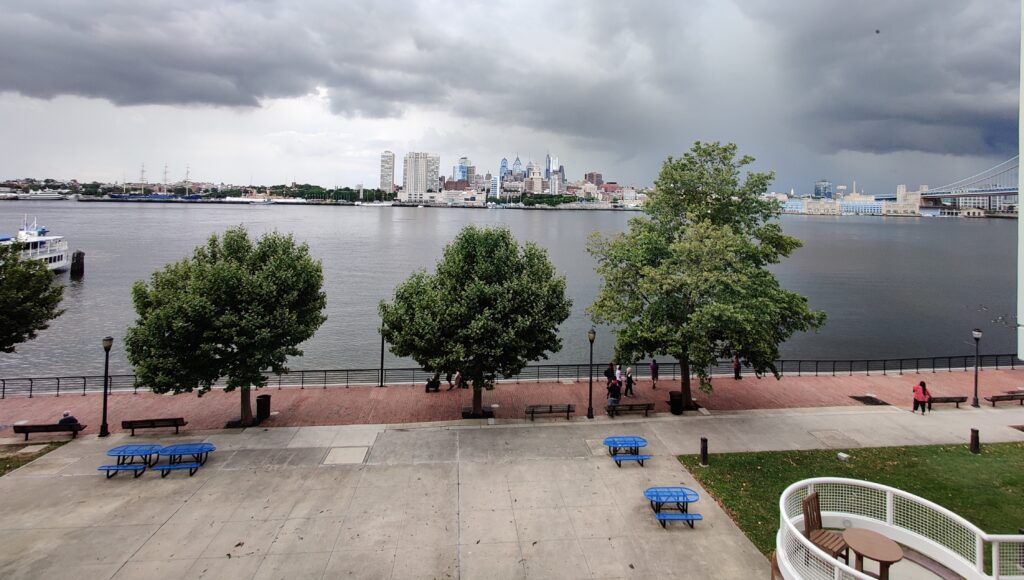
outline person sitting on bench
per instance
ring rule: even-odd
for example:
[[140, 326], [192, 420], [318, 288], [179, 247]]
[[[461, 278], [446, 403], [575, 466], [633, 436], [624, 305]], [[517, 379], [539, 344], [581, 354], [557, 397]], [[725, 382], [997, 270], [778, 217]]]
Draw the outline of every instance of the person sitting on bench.
[[58, 422], [59, 425], [72, 424], [78, 424], [79, 422], [77, 418], [71, 415], [70, 411], [64, 411], [61, 418]]
[[617, 380], [613, 379], [608, 386], [607, 390], [608, 392], [608, 406], [614, 406], [618, 405], [621, 397], [621, 386]]
[[435, 391], [439, 391], [440, 385], [441, 385], [440, 372], [436, 372], [432, 378], [427, 381], [426, 386], [426, 391], [428, 392], [432, 390]]

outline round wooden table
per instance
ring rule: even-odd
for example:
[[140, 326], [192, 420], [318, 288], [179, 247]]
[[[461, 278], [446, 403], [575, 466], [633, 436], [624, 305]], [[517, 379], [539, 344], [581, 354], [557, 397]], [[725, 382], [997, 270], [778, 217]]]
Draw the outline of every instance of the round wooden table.
[[903, 559], [904, 555], [902, 548], [894, 541], [876, 532], [862, 528], [847, 528], [842, 535], [845, 542], [855, 554], [856, 558], [855, 569], [863, 572], [863, 559], [868, 558], [879, 562], [879, 579], [887, 580], [889, 568], [892, 564]]

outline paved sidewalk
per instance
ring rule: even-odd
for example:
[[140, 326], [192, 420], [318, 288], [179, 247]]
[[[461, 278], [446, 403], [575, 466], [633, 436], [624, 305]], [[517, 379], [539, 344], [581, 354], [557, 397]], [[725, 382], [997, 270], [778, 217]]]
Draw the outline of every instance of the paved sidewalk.
[[[730, 377], [717, 377], [713, 394], [695, 393], [696, 399], [713, 413], [736, 410], [847, 406], [862, 407], [851, 395], [873, 394], [895, 406], [910, 409], [911, 387], [925, 379], [934, 395], [969, 395], [973, 389], [973, 372], [958, 371], [937, 373], [836, 376], [786, 376], [779, 380], [749, 376], [737, 382]], [[386, 388], [352, 387], [263, 389], [258, 392], [270, 394], [275, 415], [264, 425], [271, 427], [355, 424], [388, 424], [459, 420], [462, 408], [471, 404], [470, 389], [425, 393], [422, 386], [393, 385]], [[213, 391], [200, 398], [191, 394], [167, 395], [115, 393], [110, 399], [110, 428], [117, 432], [122, 419], [180, 416], [190, 421], [186, 430], [218, 429], [239, 415], [239, 394]], [[94, 392], [85, 396], [75, 394], [10, 397], [0, 401], [0, 438], [11, 436], [10, 426], [16, 422], [43, 423], [56, 422], [63, 410], [69, 410], [88, 427], [86, 433], [98, 432], [103, 398]], [[574, 403], [578, 418], [586, 414], [588, 383], [571, 381], [550, 383], [503, 383], [483, 395], [485, 406], [498, 405], [494, 409], [499, 422], [523, 421], [526, 404]], [[981, 375], [981, 396], [1024, 388], [1024, 371], [985, 369]], [[668, 391], [679, 386], [663, 379], [659, 390], [652, 390], [648, 380], [637, 385], [635, 398], [626, 398], [626, 402], [654, 402], [658, 413], [668, 413]], [[605, 390], [603, 377], [594, 384], [595, 413], [604, 415]], [[999, 404], [1001, 409], [1019, 405], [1011, 402]]]
[[[732, 412], [719, 415], [583, 421], [539, 421], [535, 424], [409, 427], [404, 425], [263, 428], [161, 436], [84, 437], [0, 479], [0, 578], [39, 578], [73, 571], [79, 579], [278, 578], [745, 578], [768, 576], [767, 562], [673, 456], [697, 450], [700, 435], [709, 437], [712, 453], [766, 449], [843, 448], [966, 441], [971, 426], [981, 429], [983, 443], [999, 440], [1024, 441], [1024, 434], [1007, 426], [1024, 424], [1024, 408], [1012, 406], [994, 409], [943, 409], [925, 417], [886, 406]], [[122, 475], [108, 481], [95, 471], [105, 449], [128, 441], [170, 443], [203, 439], [214, 442], [219, 449], [192, 479], [180, 472], [163, 479], [150, 471], [137, 479]], [[692, 530], [679, 524], [664, 530], [654, 521], [641, 492], [649, 485], [684, 484], [702, 494], [694, 509], [706, 517]], [[614, 466], [599, 443], [603, 436], [632, 433], [648, 438], [654, 459], [642, 468], [636, 465]]]

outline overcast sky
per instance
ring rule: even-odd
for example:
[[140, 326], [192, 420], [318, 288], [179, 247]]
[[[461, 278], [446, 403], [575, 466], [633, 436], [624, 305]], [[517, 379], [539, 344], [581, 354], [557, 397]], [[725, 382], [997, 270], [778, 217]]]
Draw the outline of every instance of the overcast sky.
[[309, 182], [324, 185], [378, 185], [380, 151], [390, 148], [399, 158], [409, 151], [439, 152], [446, 175], [459, 156], [468, 155], [481, 172], [496, 171], [502, 156], [542, 162], [546, 151], [559, 156], [571, 181], [598, 170], [609, 180], [644, 185], [651, 183], [665, 158], [686, 151], [695, 140], [732, 141], [778, 175], [773, 190], [807, 192], [822, 177], [877, 193], [893, 191], [897, 183], [939, 185], [980, 171], [1017, 154], [1020, 12], [1018, 0], [780, 1], [775, 0], [466, 2], [438, 0], [403, 3], [380, 0], [179, 0], [173, 3], [132, 0], [5, 0], [0, 9], [0, 176], [135, 180], [145, 162], [150, 181], [159, 181], [166, 162], [171, 180], [182, 179], [187, 163], [195, 180], [235, 183]]

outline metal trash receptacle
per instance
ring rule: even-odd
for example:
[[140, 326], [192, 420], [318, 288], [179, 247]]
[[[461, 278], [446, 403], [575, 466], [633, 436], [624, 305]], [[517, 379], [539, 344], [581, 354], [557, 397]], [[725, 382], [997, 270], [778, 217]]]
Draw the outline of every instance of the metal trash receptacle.
[[669, 402], [671, 413], [675, 415], [682, 415], [684, 410], [683, 393], [678, 391], [669, 391], [670, 398]]
[[267, 394], [256, 396], [256, 421], [259, 423], [269, 418], [271, 405], [271, 395]]

